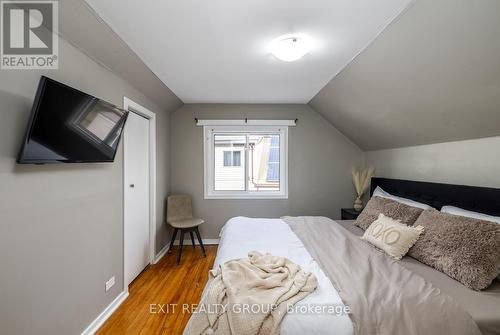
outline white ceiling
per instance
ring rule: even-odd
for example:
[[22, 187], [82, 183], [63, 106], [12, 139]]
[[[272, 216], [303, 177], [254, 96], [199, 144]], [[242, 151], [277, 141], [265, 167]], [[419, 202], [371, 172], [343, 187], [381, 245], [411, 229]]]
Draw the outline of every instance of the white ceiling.
[[[306, 103], [372, 41], [408, 4], [411, 0], [232, 0], [172, 0], [166, 1], [150, 0], [146, 1], [128, 0], [86, 0], [89, 4], [177, 96], [186, 103]], [[299, 61], [288, 63], [277, 60], [269, 52], [268, 47], [270, 40], [287, 33], [301, 33], [309, 35], [315, 42], [314, 50]]]

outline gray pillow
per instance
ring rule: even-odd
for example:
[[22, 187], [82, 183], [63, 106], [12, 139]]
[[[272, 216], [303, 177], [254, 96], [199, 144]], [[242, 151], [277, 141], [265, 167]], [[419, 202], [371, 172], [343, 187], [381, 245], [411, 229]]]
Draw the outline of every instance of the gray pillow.
[[365, 230], [375, 221], [376, 221], [381, 213], [388, 217], [392, 218], [394, 220], [398, 220], [407, 225], [413, 225], [423, 210], [423, 209], [410, 206], [390, 199], [375, 196], [371, 198], [362, 212], [358, 217], [354, 224], [355, 225]]
[[487, 288], [500, 272], [500, 225], [492, 222], [444, 213], [432, 209], [424, 211], [415, 224], [423, 226], [424, 230], [419, 239], [409, 251], [408, 255], [446, 274], [472, 289], [479, 290]]

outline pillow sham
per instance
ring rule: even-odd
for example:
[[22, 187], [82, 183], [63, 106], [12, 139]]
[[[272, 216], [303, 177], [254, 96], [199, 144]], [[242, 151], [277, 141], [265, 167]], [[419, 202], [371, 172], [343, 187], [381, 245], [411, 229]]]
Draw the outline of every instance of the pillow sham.
[[[500, 224], [500, 217], [496, 216], [489, 215], [477, 212], [469, 211], [468, 210], [453, 206], [443, 206], [443, 208], [441, 208], [441, 212], [456, 215], [464, 216], [470, 218], [487, 221], [495, 222], [499, 224]], [[500, 281], [500, 273], [496, 279], [495, 280]]]
[[473, 290], [479, 290], [487, 288], [500, 273], [500, 224], [440, 212], [432, 209], [424, 211], [414, 224], [424, 226], [424, 231], [408, 253], [408, 255], [450, 276]]
[[397, 196], [395, 196], [383, 190], [381, 187], [377, 186], [375, 190], [374, 191], [373, 196], [378, 196], [384, 198], [390, 199], [407, 205], [410, 206], [419, 208], [423, 209], [423, 210], [432, 208], [432, 207], [426, 204], [422, 203], [409, 199]]
[[487, 221], [494, 222], [500, 224], [500, 217], [492, 216], [485, 214], [477, 212], [466, 210], [458, 207], [450, 206], [443, 206], [440, 212], [456, 215]]
[[381, 213], [388, 217], [390, 217], [395, 220], [400, 220], [401, 223], [408, 225], [413, 225], [423, 210], [420, 208], [412, 207], [390, 199], [389, 199], [376, 196], [371, 198], [364, 209], [353, 224], [365, 230], [378, 218]]
[[[500, 217], [492, 216], [485, 214], [477, 212], [466, 210], [458, 207], [452, 206], [444, 206], [441, 208], [441, 212], [456, 215], [473, 218], [486, 221], [494, 222], [500, 224]], [[500, 281], [500, 273], [496, 278], [497, 281]]]
[[386, 216], [381, 213], [376, 221], [371, 224], [365, 232], [361, 239], [365, 240], [371, 244], [377, 247], [396, 260], [400, 260], [414, 244], [418, 239], [424, 228], [421, 226], [414, 227], [403, 224], [399, 221]]

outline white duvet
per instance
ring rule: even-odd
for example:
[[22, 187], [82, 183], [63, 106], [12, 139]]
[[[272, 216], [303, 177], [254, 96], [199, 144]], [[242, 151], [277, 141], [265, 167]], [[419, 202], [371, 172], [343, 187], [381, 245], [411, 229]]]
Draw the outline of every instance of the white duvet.
[[[280, 219], [261, 219], [241, 217], [237, 217], [229, 220], [223, 228], [220, 235], [220, 242], [217, 256], [214, 264], [214, 268], [229, 260], [247, 257], [249, 251], [257, 251], [287, 258], [299, 265], [306, 271], [312, 272], [318, 280], [318, 286], [316, 290], [297, 304], [297, 311], [313, 306], [336, 306], [340, 309], [343, 304], [337, 292], [319, 266], [311, 256], [302, 243], [285, 222]], [[317, 335], [325, 334], [348, 335], [353, 334], [353, 325], [348, 315], [323, 312], [325, 313], [295, 313], [286, 315], [281, 325], [281, 334], [288, 335]]]

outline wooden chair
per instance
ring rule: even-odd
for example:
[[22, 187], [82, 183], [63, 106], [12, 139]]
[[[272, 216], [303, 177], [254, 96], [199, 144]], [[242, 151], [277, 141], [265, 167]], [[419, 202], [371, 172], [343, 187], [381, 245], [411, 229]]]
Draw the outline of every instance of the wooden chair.
[[170, 253], [178, 231], [180, 231], [180, 238], [179, 251], [177, 257], [177, 264], [181, 263], [180, 262], [183, 246], [184, 234], [189, 231], [193, 247], [195, 249], [194, 232], [196, 235], [199, 243], [203, 252], [204, 257], [206, 257], [206, 253], [198, 228], [200, 224], [204, 223], [204, 220], [200, 218], [193, 218], [192, 201], [190, 196], [184, 195], [173, 195], [168, 197], [167, 202], [167, 209], [166, 220], [169, 225], [174, 229], [169, 248], [168, 253]]

